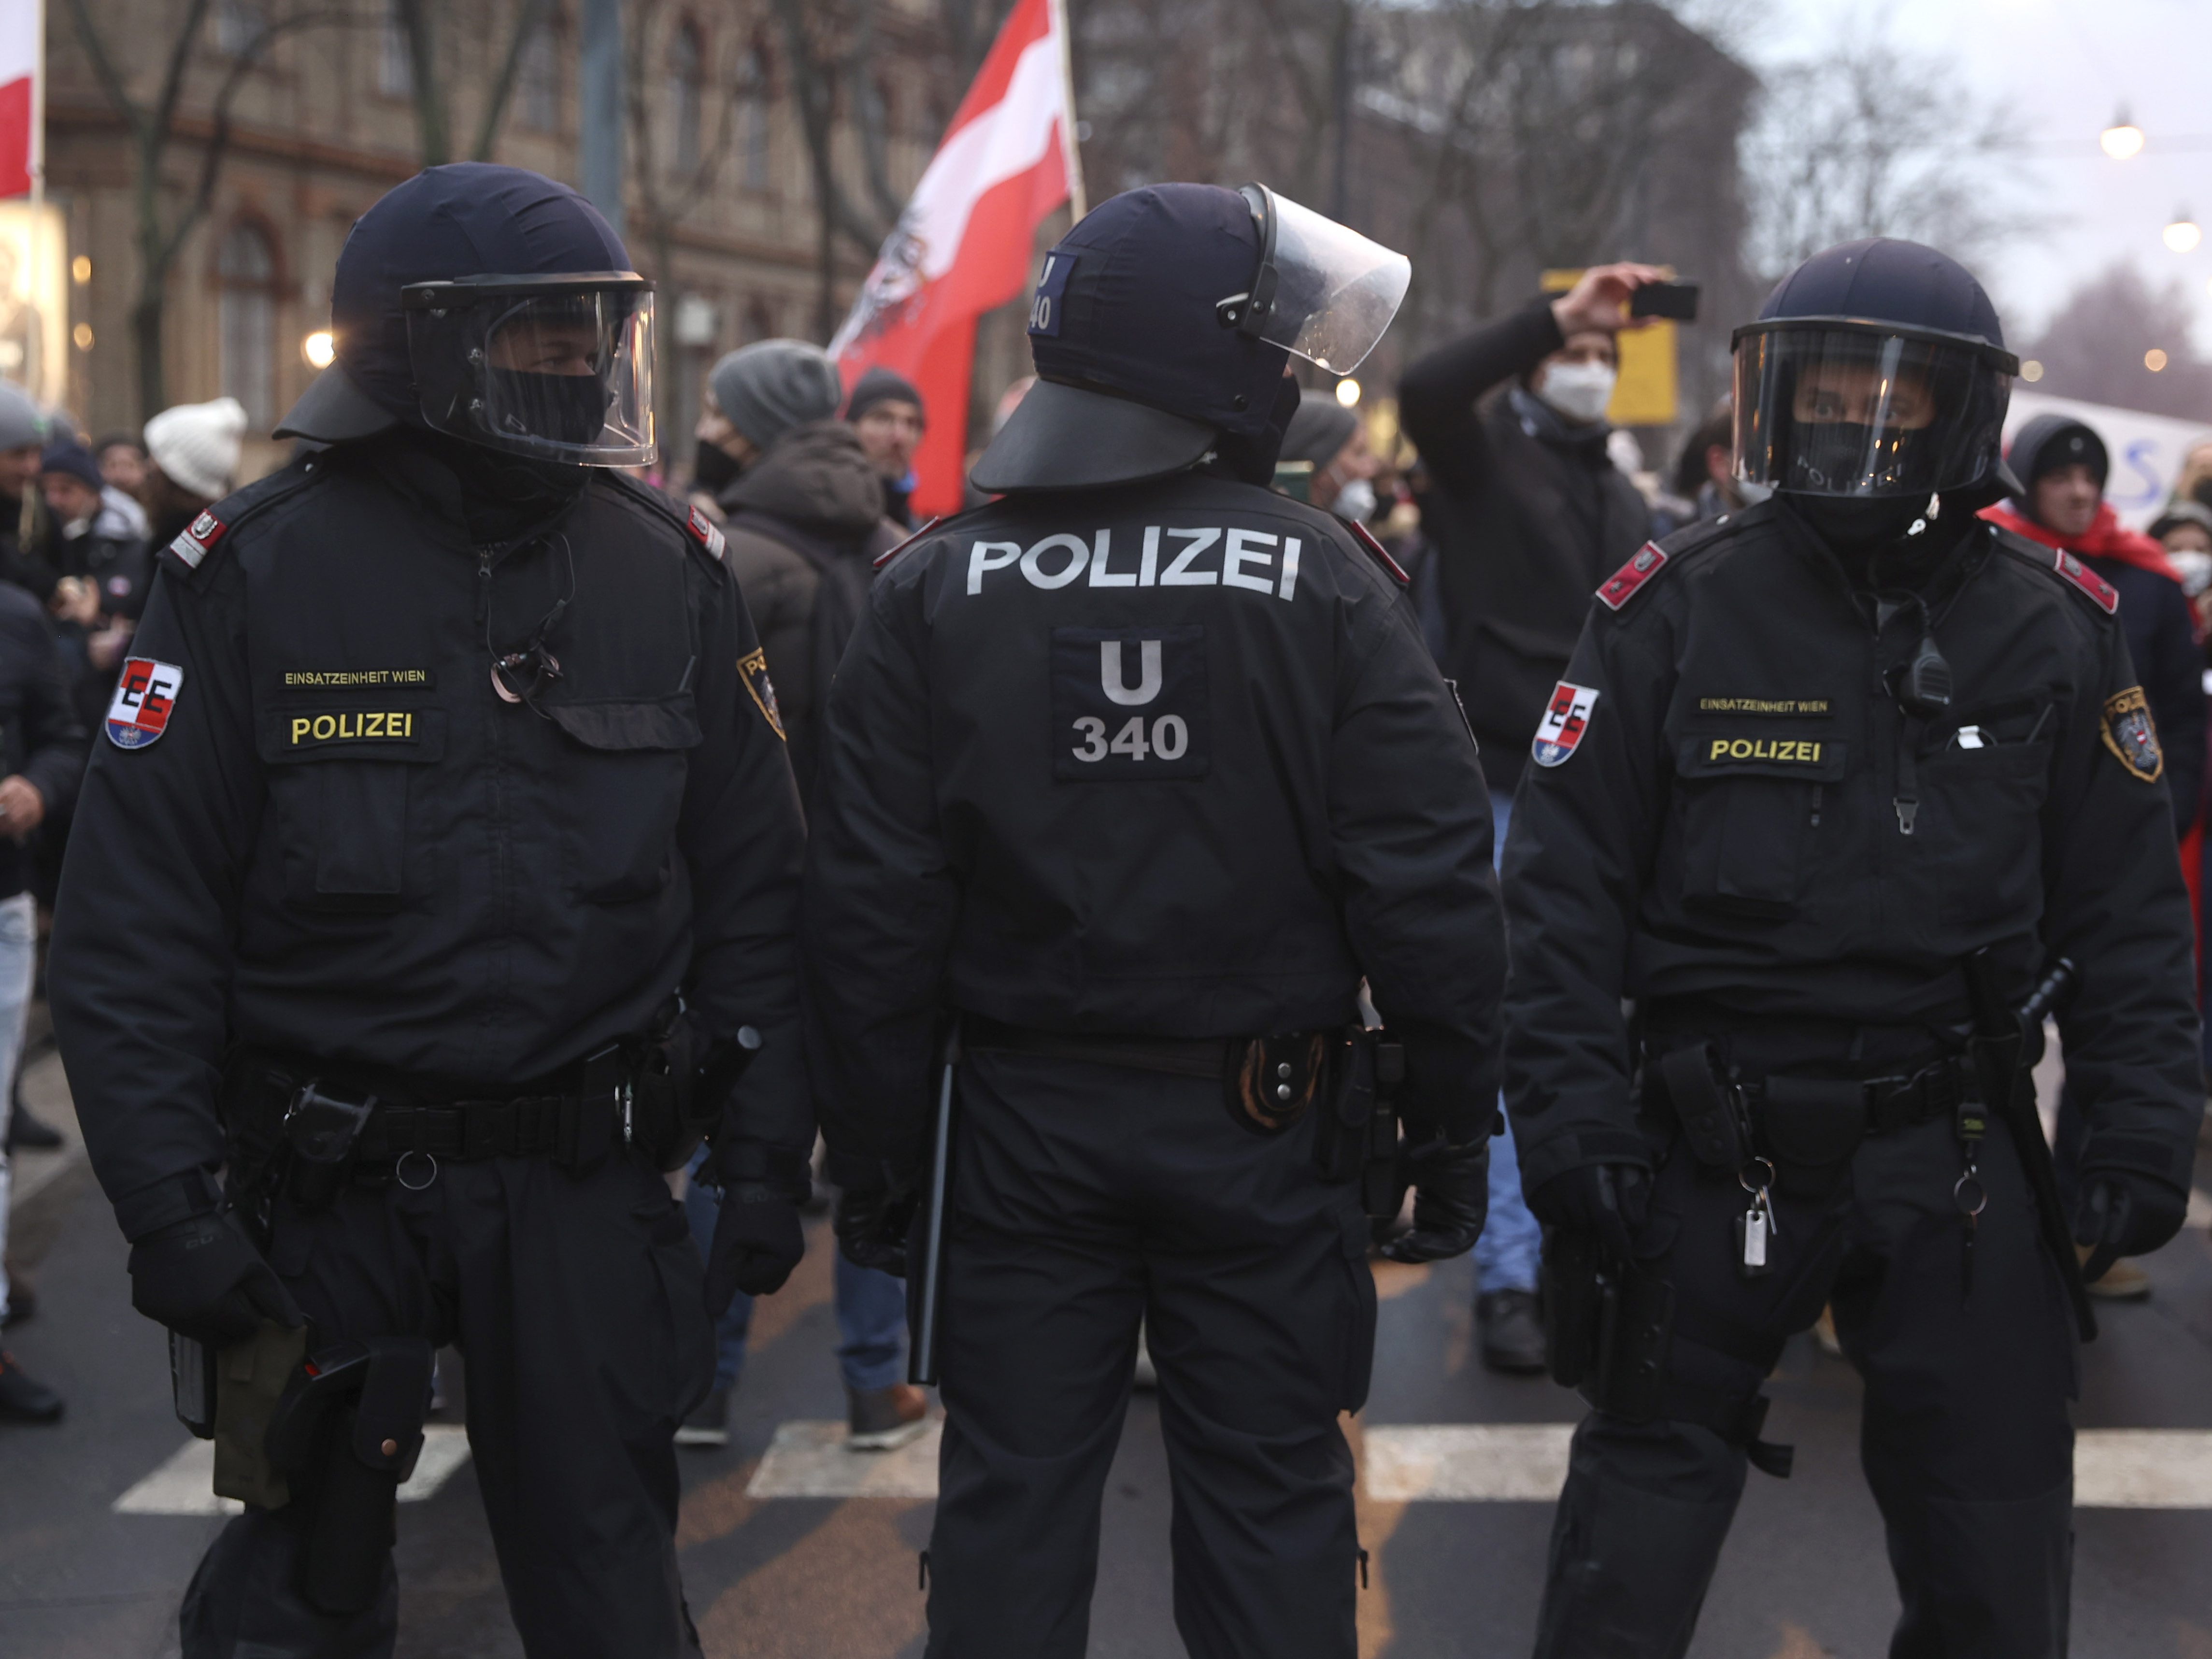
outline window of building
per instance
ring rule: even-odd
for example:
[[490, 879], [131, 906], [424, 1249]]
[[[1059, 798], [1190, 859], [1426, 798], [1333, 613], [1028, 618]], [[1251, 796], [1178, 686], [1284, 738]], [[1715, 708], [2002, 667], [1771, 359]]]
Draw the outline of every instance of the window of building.
[[746, 52], [740, 64], [737, 82], [738, 142], [741, 151], [740, 177], [744, 186], [755, 190], [768, 190], [771, 176], [769, 147], [769, 79], [767, 58], [757, 45]]
[[674, 130], [670, 166], [678, 175], [689, 175], [699, 167], [702, 152], [705, 53], [700, 30], [688, 20], [679, 25], [671, 38], [666, 96]]
[[275, 374], [276, 319], [276, 269], [273, 250], [265, 232], [257, 224], [243, 222], [232, 225], [219, 246], [217, 261], [222, 390], [245, 407], [252, 429], [266, 431], [276, 420]]
[[561, 94], [561, 66], [556, 36], [549, 21], [536, 28], [523, 46], [517, 66], [514, 95], [517, 118], [525, 128], [542, 133], [557, 131]]
[[268, 24], [264, 0], [221, 0], [216, 11], [217, 46], [222, 52], [234, 57], [243, 56], [257, 49]]
[[414, 90], [410, 46], [401, 0], [385, 0], [378, 76], [378, 90], [386, 97], [411, 98]]

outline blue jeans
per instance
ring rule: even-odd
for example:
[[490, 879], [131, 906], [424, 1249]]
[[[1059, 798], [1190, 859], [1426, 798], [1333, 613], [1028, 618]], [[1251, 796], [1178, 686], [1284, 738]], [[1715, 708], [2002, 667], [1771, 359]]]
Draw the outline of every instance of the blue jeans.
[[[715, 1389], [732, 1389], [738, 1382], [744, 1365], [754, 1298], [739, 1291], [715, 1325]], [[690, 1179], [684, 1199], [687, 1218], [702, 1261], [710, 1255], [712, 1237], [719, 1210], [719, 1194], [700, 1184], [699, 1176], [709, 1153], [702, 1145], [686, 1167]]]
[[[841, 1338], [837, 1354], [844, 1382], [856, 1391], [877, 1391], [904, 1380], [906, 1303], [904, 1281], [882, 1272], [856, 1267], [838, 1253], [835, 1261], [836, 1310]], [[731, 1389], [738, 1383], [744, 1366], [753, 1298], [739, 1291], [716, 1326], [716, 1389]], [[688, 1165], [691, 1179], [684, 1198], [687, 1218], [703, 1259], [708, 1253], [719, 1206], [718, 1194], [699, 1184], [698, 1177], [708, 1154], [703, 1146]]]
[[904, 1382], [907, 1309], [904, 1280], [880, 1271], [856, 1267], [840, 1252], [835, 1262], [836, 1311], [841, 1340], [837, 1352], [843, 1382], [855, 1392], [874, 1392]]
[[[1474, 1251], [1477, 1271], [1476, 1292], [1513, 1290], [1533, 1292], [1536, 1287], [1541, 1240], [1540, 1226], [1526, 1206], [1510, 1125], [1492, 1141], [1488, 1177], [1488, 1218]], [[1491, 796], [1494, 821], [1494, 858], [1500, 860], [1512, 807], [1511, 795], [1493, 790]], [[1500, 1120], [1504, 1122], [1504, 1099], [1500, 1095]]]

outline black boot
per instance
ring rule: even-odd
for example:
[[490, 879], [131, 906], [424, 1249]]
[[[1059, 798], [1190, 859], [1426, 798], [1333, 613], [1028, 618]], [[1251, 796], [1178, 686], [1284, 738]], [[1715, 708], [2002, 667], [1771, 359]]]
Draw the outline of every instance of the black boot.
[[52, 1424], [61, 1419], [64, 1407], [61, 1397], [23, 1372], [12, 1355], [0, 1349], [0, 1420], [34, 1424]]
[[1545, 1337], [1537, 1314], [1537, 1297], [1531, 1291], [1508, 1289], [1484, 1293], [1477, 1298], [1476, 1311], [1481, 1361], [1488, 1370], [1511, 1374], [1534, 1374], [1544, 1371], [1547, 1364]]
[[61, 1147], [64, 1139], [60, 1132], [40, 1120], [18, 1099], [14, 1105], [8, 1130], [6, 1146], [9, 1152], [20, 1150], [46, 1151]]

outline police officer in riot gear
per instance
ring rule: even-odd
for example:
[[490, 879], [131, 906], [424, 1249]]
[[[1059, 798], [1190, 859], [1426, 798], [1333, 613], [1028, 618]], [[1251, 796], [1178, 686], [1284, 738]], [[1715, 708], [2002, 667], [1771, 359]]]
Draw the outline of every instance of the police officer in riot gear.
[[187, 1339], [225, 1349], [219, 1389], [289, 1352], [271, 1432], [242, 1432], [228, 1395], [216, 1407], [218, 1489], [258, 1494], [203, 1561], [181, 1615], [185, 1656], [390, 1654], [398, 1616], [389, 1548], [392, 1495], [419, 1444], [432, 1347], [465, 1352], [470, 1438], [517, 1626], [532, 1656], [696, 1654], [676, 1565], [674, 1428], [708, 1385], [709, 1333], [698, 1256], [662, 1177], [708, 1133], [726, 1194], [708, 1283], [770, 1291], [796, 1262], [810, 1140], [791, 952], [803, 833], [772, 694], [716, 532], [611, 469], [651, 457], [651, 292], [600, 216], [569, 188], [512, 167], [434, 167], [390, 192], [355, 225], [331, 288], [339, 357], [278, 429], [304, 441], [301, 459], [213, 507], [171, 544], [106, 721], [72, 836], [52, 952], [53, 1012], [93, 1164], [131, 1240], [134, 1305]]
[[[1389, 1210], [1412, 1182], [1417, 1227], [1394, 1253], [1422, 1261], [1467, 1250], [1481, 1224], [1503, 949], [1483, 780], [1467, 724], [1425, 652], [1395, 567], [1344, 523], [1266, 489], [1297, 389], [1284, 373], [1291, 352], [1347, 373], [1386, 326], [1406, 284], [1404, 260], [1263, 189], [1165, 184], [1120, 195], [1084, 218], [1048, 257], [1030, 317], [1038, 382], [974, 471], [1002, 499], [924, 531], [886, 563], [832, 690], [811, 824], [802, 948], [816, 1086], [845, 1204], [838, 1228], [854, 1260], [898, 1262], [928, 1144], [940, 1042], [952, 1028], [960, 1054], [942, 1288], [942, 1383], [949, 1410], [928, 1568], [932, 1656], [1069, 1659], [1085, 1651], [1103, 1484], [1127, 1401], [1140, 1318], [1157, 1366], [1176, 1497], [1177, 1625], [1194, 1655], [1352, 1656], [1356, 1567], [1352, 1462], [1335, 1419], [1365, 1398], [1376, 1313], [1360, 1176], [1374, 1174], [1380, 1094], [1404, 1122], [1381, 1151]], [[1384, 1024], [1379, 1039], [1351, 1032], [1363, 975]]]
[[[2095, 1247], [2087, 1273], [2170, 1238], [2183, 1218], [2202, 1095], [2191, 991], [2191, 928], [2152, 728], [2105, 584], [2075, 562], [1974, 517], [2007, 488], [1997, 445], [2014, 361], [1980, 285], [1936, 250], [1881, 239], [1831, 248], [1788, 277], [1735, 339], [1736, 465], [1775, 498], [1647, 546], [1607, 583], [1536, 740], [1504, 854], [1514, 944], [1506, 1090], [1533, 1208], [1551, 1224], [1555, 1371], [1590, 1399], [1558, 1511], [1539, 1655], [1675, 1656], [1684, 1652], [1750, 1463], [1786, 1474], [1787, 1449], [1763, 1440], [1761, 1385], [1787, 1338], [1832, 1303], [1844, 1351], [1867, 1383], [1863, 1465], [1885, 1520], [1904, 1607], [1893, 1651], [1947, 1659], [2027, 1659], [2065, 1651], [2076, 1322], [2089, 1328], [2069, 1232]], [[2090, 1119], [2081, 1212], [2059, 1214], [2027, 1076], [2055, 994], [2069, 1071]]]

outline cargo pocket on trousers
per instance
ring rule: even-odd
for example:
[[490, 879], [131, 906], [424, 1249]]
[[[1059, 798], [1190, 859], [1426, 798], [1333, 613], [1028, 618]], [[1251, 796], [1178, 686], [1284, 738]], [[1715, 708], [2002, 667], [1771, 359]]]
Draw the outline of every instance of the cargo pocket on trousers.
[[670, 1195], [660, 1175], [650, 1174], [659, 1195], [650, 1194], [631, 1211], [643, 1234], [664, 1301], [669, 1341], [670, 1414], [678, 1423], [702, 1401], [713, 1385], [714, 1369], [714, 1328], [705, 1312], [702, 1264], [683, 1205]]
[[686, 751], [703, 741], [693, 696], [688, 692], [669, 698], [641, 702], [549, 704], [545, 711], [577, 746], [572, 752], [574, 778], [562, 803], [569, 821], [566, 864], [570, 890], [586, 902], [611, 906], [649, 898], [662, 891], [672, 878], [675, 833], [687, 776]]
[[1355, 1207], [1340, 1212], [1343, 1262], [1350, 1294], [1339, 1410], [1357, 1413], [1364, 1407], [1370, 1386], [1377, 1321], [1377, 1295], [1368, 1259], [1371, 1237], [1369, 1219], [1364, 1212]]

